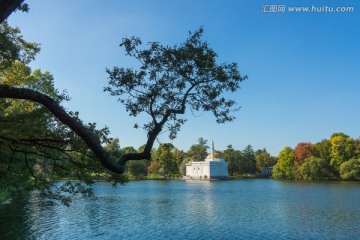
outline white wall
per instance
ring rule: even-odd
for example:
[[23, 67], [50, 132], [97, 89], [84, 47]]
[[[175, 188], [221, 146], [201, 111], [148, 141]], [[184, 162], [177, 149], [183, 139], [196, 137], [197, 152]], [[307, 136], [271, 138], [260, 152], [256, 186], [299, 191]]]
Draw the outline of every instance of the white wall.
[[205, 175], [208, 179], [210, 175], [210, 171], [209, 162], [194, 162], [190, 165], [186, 165], [186, 176], [197, 178], [205, 178]]
[[209, 178], [224, 177], [228, 177], [228, 163], [226, 162], [206, 161], [208, 162], [192, 162], [192, 164], [186, 165], [186, 175], [187, 177], [198, 178]]

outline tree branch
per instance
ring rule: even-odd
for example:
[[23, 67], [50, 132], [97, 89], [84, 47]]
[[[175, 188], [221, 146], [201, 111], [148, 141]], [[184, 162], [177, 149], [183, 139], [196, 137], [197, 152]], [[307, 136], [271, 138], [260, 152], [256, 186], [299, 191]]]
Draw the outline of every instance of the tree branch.
[[51, 98], [43, 94], [33, 90], [28, 89], [11, 87], [7, 85], [0, 84], [0, 98], [7, 98], [28, 100], [42, 104], [64, 124], [77, 134], [88, 146], [94, 153], [101, 162], [104, 167], [111, 171], [115, 173], [122, 174], [124, 171], [124, 166], [120, 160], [116, 166], [110, 159], [109, 155], [103, 148], [100, 143], [98, 139], [94, 138], [84, 125], [70, 116], [57, 102]]
[[5, 19], [9, 17], [9, 15], [19, 7], [20, 7], [24, 0], [0, 0], [0, 23], [2, 23]]

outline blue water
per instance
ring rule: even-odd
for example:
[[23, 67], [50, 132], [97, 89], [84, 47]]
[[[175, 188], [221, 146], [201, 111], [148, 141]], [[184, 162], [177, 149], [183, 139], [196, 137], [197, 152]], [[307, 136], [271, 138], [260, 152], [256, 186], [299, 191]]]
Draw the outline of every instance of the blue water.
[[9, 204], [0, 204], [0, 239], [360, 239], [360, 183], [352, 182], [292, 182], [269, 180], [234, 180], [230, 181], [137, 181], [114, 189], [109, 183], [97, 183], [94, 187], [96, 196], [90, 199], [79, 197], [74, 199], [70, 207], [46, 204], [36, 195], [15, 199]]

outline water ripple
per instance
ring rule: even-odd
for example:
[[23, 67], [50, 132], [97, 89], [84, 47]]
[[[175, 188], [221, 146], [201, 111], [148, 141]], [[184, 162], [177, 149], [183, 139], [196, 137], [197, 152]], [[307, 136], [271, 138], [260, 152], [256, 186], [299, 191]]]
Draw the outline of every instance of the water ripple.
[[70, 207], [46, 204], [34, 194], [25, 199], [15, 200], [10, 204], [0, 205], [0, 233], [1, 239], [201, 239], [331, 239], [359, 239], [360, 231], [360, 207], [358, 203], [360, 196], [360, 185], [319, 184], [289, 183], [261, 180], [251, 180], [249, 181], [218, 181], [214, 182], [198, 181], [147, 181], [133, 182], [126, 186], [115, 189], [108, 184], [102, 183], [96, 184], [94, 189], [96, 193], [95, 197], [86, 199], [80, 197], [74, 200]]

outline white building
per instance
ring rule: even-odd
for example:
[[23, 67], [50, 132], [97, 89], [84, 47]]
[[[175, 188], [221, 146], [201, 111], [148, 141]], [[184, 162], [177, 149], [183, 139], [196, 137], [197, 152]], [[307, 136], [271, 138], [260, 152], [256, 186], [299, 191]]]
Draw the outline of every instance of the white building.
[[205, 160], [206, 161], [193, 162], [189, 162], [186, 166], [186, 178], [191, 179], [223, 179], [228, 177], [228, 164], [221, 156], [220, 152], [215, 152], [214, 147], [214, 143], [212, 140], [212, 153], [207, 156]]

